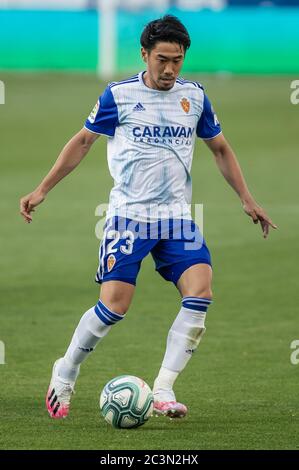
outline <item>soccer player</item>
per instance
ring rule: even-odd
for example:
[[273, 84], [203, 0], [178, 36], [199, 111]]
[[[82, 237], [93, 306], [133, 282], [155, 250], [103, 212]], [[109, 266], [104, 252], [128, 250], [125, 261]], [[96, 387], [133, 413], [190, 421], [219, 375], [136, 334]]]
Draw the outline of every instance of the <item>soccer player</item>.
[[224, 136], [217, 118], [202, 85], [179, 77], [187, 50], [190, 46], [190, 37], [184, 25], [175, 16], [167, 15], [148, 24], [141, 35], [142, 56], [147, 69], [128, 79], [110, 83], [100, 97], [82, 129], [67, 143], [49, 173], [34, 191], [20, 200], [20, 211], [26, 222], [31, 223], [33, 210], [43, 201], [50, 190], [79, 164], [99, 136], [108, 136], [108, 165], [115, 183], [110, 196], [103, 239], [101, 243], [96, 281], [102, 285], [98, 302], [84, 313], [75, 331], [65, 355], [55, 362], [45, 404], [52, 418], [64, 418], [69, 414], [70, 401], [81, 364], [109, 332], [112, 326], [123, 320], [133, 297], [137, 276], [143, 258], [151, 252], [156, 265], [156, 269], [165, 280], [173, 282], [182, 297], [179, 311], [169, 331], [164, 359], [153, 386], [155, 413], [172, 417], [184, 417], [188, 407], [177, 401], [173, 388], [178, 375], [183, 371], [205, 333], [205, 318], [212, 299], [212, 270], [209, 250], [190, 213], [191, 183], [190, 173], [194, 146], [196, 136], [202, 138], [214, 155], [220, 171], [239, 196], [244, 210], [256, 224], [260, 223], [265, 239], [274, 224], [250, 194], [235, 155]]

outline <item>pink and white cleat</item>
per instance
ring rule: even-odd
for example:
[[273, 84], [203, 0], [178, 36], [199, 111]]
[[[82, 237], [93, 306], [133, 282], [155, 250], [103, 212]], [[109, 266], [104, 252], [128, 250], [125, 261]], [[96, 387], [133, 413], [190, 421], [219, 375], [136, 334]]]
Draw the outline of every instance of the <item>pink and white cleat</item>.
[[158, 393], [154, 393], [154, 398], [153, 413], [157, 416], [167, 416], [171, 418], [182, 418], [186, 416], [187, 412], [187, 408], [184, 404], [177, 402], [173, 391], [164, 393], [160, 390]]
[[182, 418], [186, 416], [187, 412], [187, 408], [185, 405], [178, 402], [173, 401], [167, 402], [159, 402], [155, 401], [154, 404], [153, 413], [158, 416], [161, 415], [167, 416], [171, 418]]
[[54, 364], [53, 368], [51, 381], [49, 387], [46, 397], [46, 406], [49, 413], [50, 417], [55, 419], [66, 418], [69, 413], [70, 402], [71, 396], [74, 392], [74, 383], [66, 382], [62, 378], [58, 376], [57, 369], [58, 362], [62, 359], [58, 359]]

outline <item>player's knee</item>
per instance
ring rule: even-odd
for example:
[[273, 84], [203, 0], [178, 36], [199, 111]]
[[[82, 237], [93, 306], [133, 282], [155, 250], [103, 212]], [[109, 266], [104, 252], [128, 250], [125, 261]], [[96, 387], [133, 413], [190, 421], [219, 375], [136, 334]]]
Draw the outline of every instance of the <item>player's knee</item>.
[[103, 303], [112, 311], [120, 315], [125, 315], [130, 305], [133, 295], [134, 290], [134, 286], [128, 284], [125, 288], [121, 283], [107, 282], [102, 285], [100, 294], [100, 298]]
[[[105, 306], [111, 310], [112, 311], [120, 315], [125, 315], [129, 307], [129, 303], [124, 299], [121, 299], [111, 298], [109, 299], [105, 299], [105, 303], [104, 301]], [[102, 299], [101, 299], [102, 301], [104, 300]]]
[[203, 290], [202, 291], [199, 296], [200, 297], [205, 298], [211, 300], [212, 300], [213, 296], [213, 295], [212, 291], [210, 287], [207, 288]]
[[213, 295], [211, 288], [208, 286], [204, 287], [200, 286], [196, 286], [195, 288], [189, 288], [185, 294], [184, 292], [184, 297], [195, 297], [208, 299], [212, 301]]
[[130, 303], [130, 298], [120, 292], [113, 290], [114, 291], [106, 292], [101, 292], [101, 294], [100, 298], [107, 308], [108, 308], [112, 311], [120, 315], [125, 315], [129, 307]]
[[119, 314], [120, 315], [125, 315], [129, 307], [130, 306], [125, 303], [118, 303], [120, 302], [113, 304], [112, 302], [112, 307], [111, 307], [114, 312]]

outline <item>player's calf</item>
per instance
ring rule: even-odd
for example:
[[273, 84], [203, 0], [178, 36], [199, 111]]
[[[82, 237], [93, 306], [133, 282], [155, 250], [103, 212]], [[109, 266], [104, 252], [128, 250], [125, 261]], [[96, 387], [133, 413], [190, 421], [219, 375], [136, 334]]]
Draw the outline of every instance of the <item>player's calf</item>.
[[46, 406], [49, 413], [52, 418], [65, 418], [69, 412], [71, 396], [74, 392], [74, 385], [79, 373], [80, 365], [90, 354], [95, 348], [99, 341], [108, 333], [112, 326], [124, 318], [124, 315], [120, 315], [107, 308], [100, 299], [97, 304], [86, 312], [82, 317], [75, 331], [70, 344], [64, 357], [54, 363], [51, 381], [46, 397]]
[[173, 391], [173, 387], [179, 373], [183, 371], [190, 359], [195, 352], [205, 332], [205, 318], [208, 307], [211, 303], [211, 300], [207, 298], [191, 297], [184, 297], [182, 300], [182, 307], [169, 332], [167, 340], [167, 346], [161, 369], [155, 381], [153, 390], [154, 396], [154, 410], [156, 414], [160, 414], [172, 417], [182, 417], [186, 415], [187, 411], [187, 407], [181, 403], [177, 402]]

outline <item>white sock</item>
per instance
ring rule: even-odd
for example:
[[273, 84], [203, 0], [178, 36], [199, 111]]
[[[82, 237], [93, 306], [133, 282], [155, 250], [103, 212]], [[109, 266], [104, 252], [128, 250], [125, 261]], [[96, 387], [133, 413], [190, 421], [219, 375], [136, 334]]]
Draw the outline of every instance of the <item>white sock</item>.
[[[205, 331], [205, 322], [206, 312], [211, 300], [209, 299], [193, 297], [186, 297], [182, 299], [182, 306], [180, 311], [169, 331], [167, 341], [167, 345], [165, 354], [160, 371], [155, 381], [153, 389], [154, 393], [159, 395], [160, 401], [165, 401], [176, 400], [172, 390], [179, 373], [183, 371], [196, 349]], [[160, 398], [160, 394], [169, 399]]]
[[99, 301], [97, 305], [89, 309], [82, 317], [75, 331], [70, 344], [63, 358], [58, 365], [58, 374], [63, 380], [74, 382], [79, 374], [80, 365], [89, 355], [95, 348], [98, 343], [110, 330], [112, 325], [121, 320], [124, 316], [111, 311], [100, 301]]
[[180, 373], [168, 369], [162, 366], [156, 379], [154, 383], [153, 391], [154, 395], [159, 396], [159, 401], [175, 401], [175, 396], [173, 390], [173, 386], [175, 381], [179, 374]]

